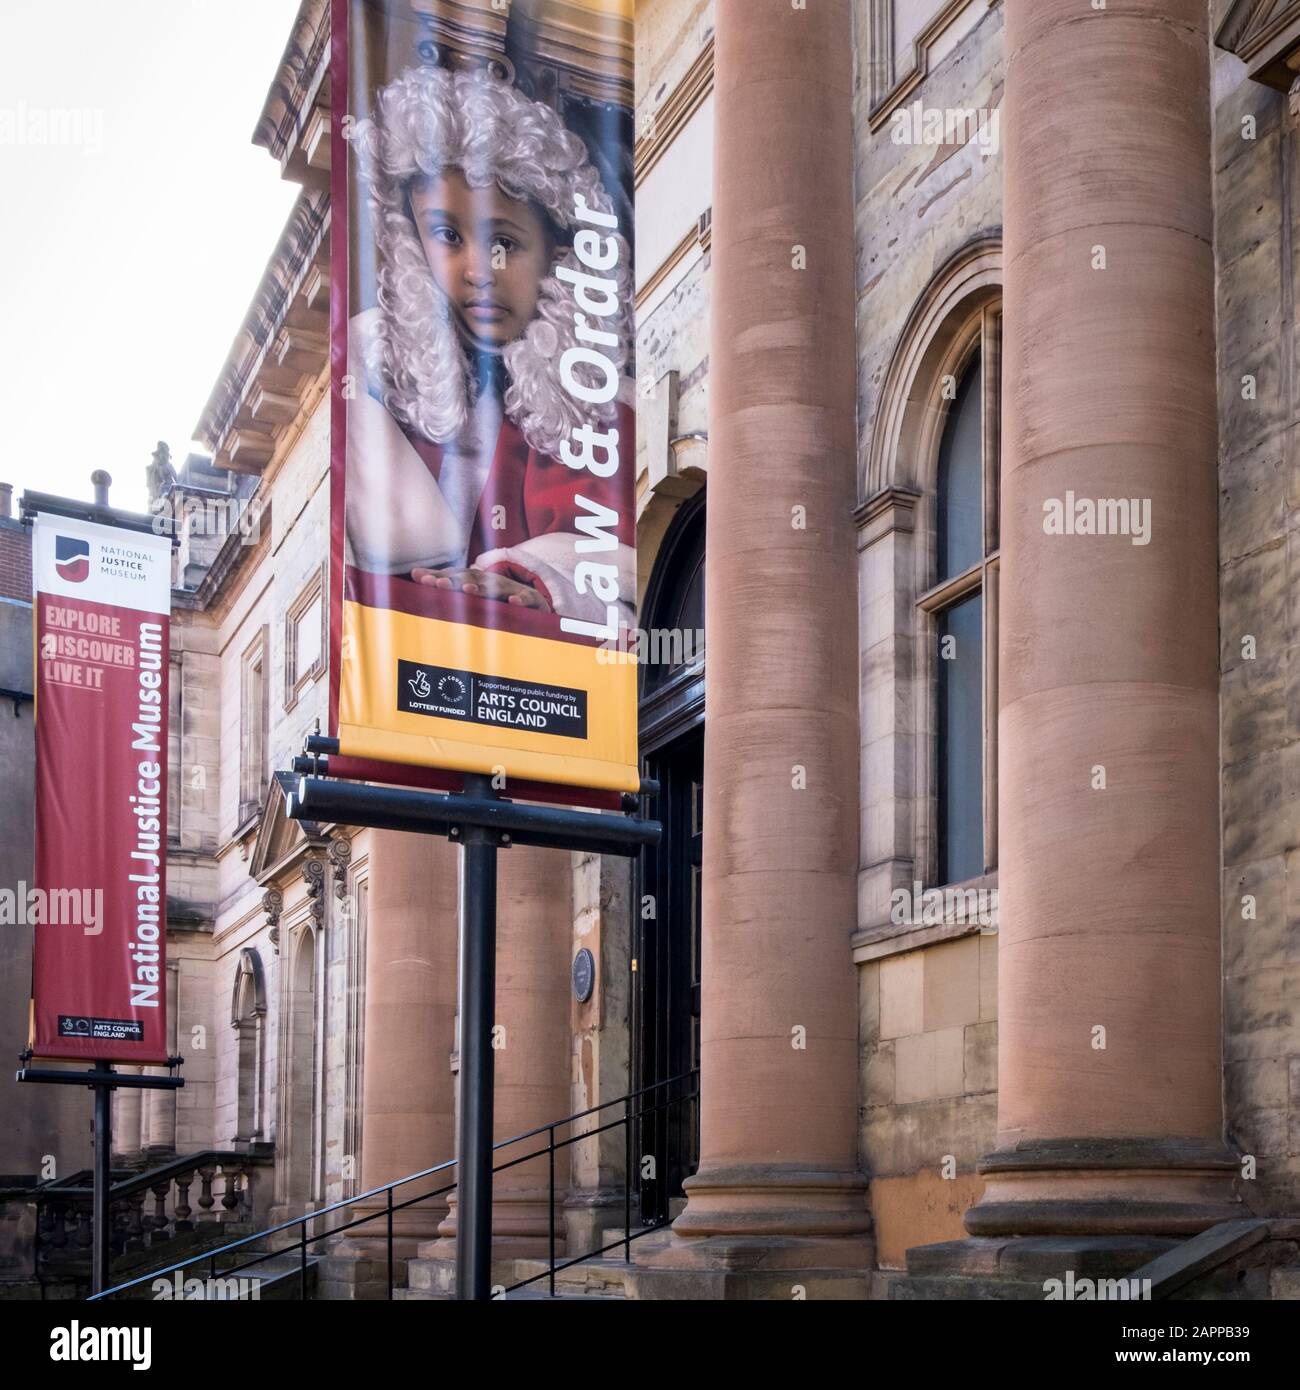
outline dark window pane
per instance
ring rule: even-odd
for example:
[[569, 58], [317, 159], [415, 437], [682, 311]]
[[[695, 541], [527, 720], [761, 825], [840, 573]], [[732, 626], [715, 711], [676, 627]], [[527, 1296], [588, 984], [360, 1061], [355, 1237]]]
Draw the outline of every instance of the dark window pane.
[[982, 370], [978, 355], [967, 369], [957, 389], [957, 396], [951, 403], [940, 446], [938, 477], [938, 565], [937, 582], [968, 570], [982, 558]]
[[704, 626], [704, 565], [702, 557], [698, 562], [680, 598], [676, 625], [685, 632], [702, 633]]
[[982, 597], [977, 593], [938, 614], [938, 867], [940, 884], [960, 882], [983, 873], [982, 662]]

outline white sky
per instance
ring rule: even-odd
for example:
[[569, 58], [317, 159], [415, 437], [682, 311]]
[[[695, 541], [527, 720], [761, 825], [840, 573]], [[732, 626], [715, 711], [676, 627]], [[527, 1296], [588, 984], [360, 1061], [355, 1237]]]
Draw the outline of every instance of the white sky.
[[[14, 483], [15, 503], [24, 487], [90, 499], [90, 472], [101, 466], [113, 475], [112, 503], [141, 510], [145, 504], [145, 470], [157, 439], [166, 439], [178, 468], [190, 447], [191, 435], [294, 201], [297, 187], [280, 179], [277, 160], [250, 141], [299, 5], [294, 0], [0, 0], [0, 480]], [[89, 113], [64, 124], [82, 143], [32, 143], [53, 111]]]

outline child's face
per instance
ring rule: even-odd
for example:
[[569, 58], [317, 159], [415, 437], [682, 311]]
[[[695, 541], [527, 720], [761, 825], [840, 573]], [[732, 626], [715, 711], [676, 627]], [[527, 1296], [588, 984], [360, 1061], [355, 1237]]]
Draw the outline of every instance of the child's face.
[[414, 182], [409, 199], [425, 254], [436, 283], [451, 304], [461, 332], [475, 345], [490, 349], [503, 347], [521, 334], [535, 314], [541, 283], [551, 268], [555, 253], [554, 239], [545, 220], [529, 203], [509, 198], [496, 184], [472, 189], [458, 170], [449, 170], [437, 177]]

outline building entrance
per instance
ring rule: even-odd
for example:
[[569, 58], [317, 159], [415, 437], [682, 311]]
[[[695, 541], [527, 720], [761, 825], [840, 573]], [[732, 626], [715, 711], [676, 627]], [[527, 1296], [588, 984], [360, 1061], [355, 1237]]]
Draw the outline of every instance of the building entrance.
[[[696, 1070], [700, 1062], [700, 919], [703, 822], [704, 656], [704, 499], [702, 493], [681, 507], [662, 545], [643, 611], [640, 732], [645, 774], [661, 784], [656, 813], [663, 825], [661, 844], [641, 856], [633, 938], [632, 1050], [634, 1090], [649, 1087]], [[685, 1080], [642, 1097], [642, 1107], [661, 1106], [642, 1119], [633, 1153], [638, 1165], [641, 1220], [657, 1224], [669, 1221], [685, 1180], [699, 1166], [699, 1100], [687, 1098], [698, 1084]]]

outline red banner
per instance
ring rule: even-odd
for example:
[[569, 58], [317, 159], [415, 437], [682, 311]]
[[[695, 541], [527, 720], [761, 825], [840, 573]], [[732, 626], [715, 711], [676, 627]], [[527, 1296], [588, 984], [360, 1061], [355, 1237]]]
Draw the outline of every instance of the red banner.
[[34, 927], [32, 1030], [30, 1044], [37, 1057], [83, 1058], [130, 1063], [162, 1063], [168, 1058], [165, 972], [170, 542], [164, 537], [42, 513], [36, 517], [33, 532], [36, 658], [36, 887], [23, 894], [23, 918]]

